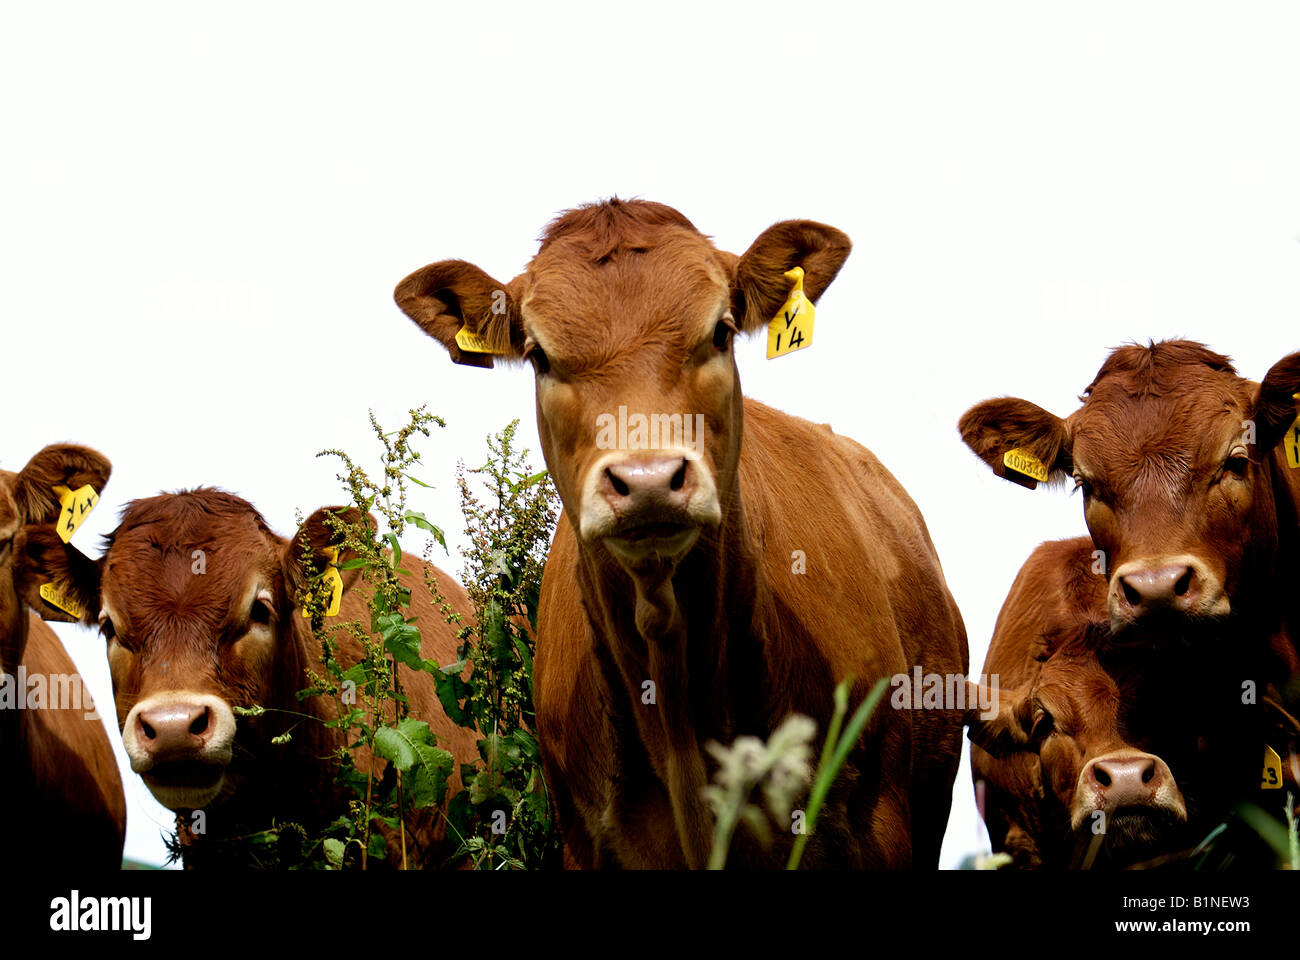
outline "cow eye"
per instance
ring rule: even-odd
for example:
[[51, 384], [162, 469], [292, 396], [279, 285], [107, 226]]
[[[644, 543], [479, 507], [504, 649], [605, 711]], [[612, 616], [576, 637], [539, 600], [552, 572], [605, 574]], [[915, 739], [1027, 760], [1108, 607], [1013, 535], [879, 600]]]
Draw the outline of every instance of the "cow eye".
[[1031, 740], [1035, 742], [1041, 742], [1055, 730], [1054, 717], [1045, 709], [1040, 706], [1034, 712], [1030, 735]]
[[1249, 468], [1249, 459], [1247, 455], [1238, 451], [1234, 451], [1224, 463], [1223, 470], [1225, 475], [1229, 474], [1240, 479], [1245, 477]]
[[715, 348], [724, 352], [730, 348], [732, 339], [736, 331], [734, 324], [728, 317], [718, 321], [713, 332], [712, 342]]
[[112, 640], [118, 635], [114, 624], [111, 618], [104, 616], [100, 622], [100, 629], [102, 634], [106, 640]]
[[534, 342], [526, 347], [524, 353], [524, 358], [533, 364], [536, 374], [541, 375], [548, 373], [550, 370], [550, 365], [549, 360], [544, 350]]
[[272, 617], [272, 610], [270, 604], [258, 597], [253, 603], [249, 615], [249, 619], [251, 623], [262, 625], [266, 626], [270, 624]]
[[1074, 477], [1075, 484], [1074, 489], [1080, 492], [1085, 499], [1092, 497], [1094, 490], [1093, 485], [1083, 477], [1076, 474]]

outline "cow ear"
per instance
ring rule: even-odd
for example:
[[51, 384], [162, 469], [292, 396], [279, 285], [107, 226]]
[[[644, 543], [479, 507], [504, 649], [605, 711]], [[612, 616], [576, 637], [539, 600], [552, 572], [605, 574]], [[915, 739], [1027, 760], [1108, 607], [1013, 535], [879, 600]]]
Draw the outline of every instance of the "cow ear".
[[[1030, 402], [1015, 398], [999, 398], [985, 401], [971, 408], [960, 418], [958, 426], [963, 442], [999, 476], [1032, 489], [1040, 482], [1063, 479], [1072, 469], [1069, 447], [1069, 432], [1065, 421]], [[1027, 455], [1018, 459], [1017, 454]]]
[[783, 274], [796, 267], [804, 270], [803, 290], [808, 298], [815, 304], [836, 276], [851, 251], [851, 242], [846, 234], [831, 226], [808, 220], [781, 221], [765, 230], [736, 261], [733, 311], [740, 330], [747, 333], [758, 331], [769, 323], [790, 295], [791, 283]]
[[[494, 356], [517, 360], [521, 358], [523, 341], [522, 325], [512, 285], [501, 284], [472, 263], [459, 260], [447, 260], [432, 264], [414, 272], [399, 283], [393, 294], [397, 304], [424, 332], [438, 341], [447, 349], [452, 360], [459, 364], [491, 368]], [[484, 351], [464, 349], [455, 339], [462, 328], [479, 339]]]
[[[16, 565], [16, 586], [25, 603], [47, 620], [96, 624], [100, 609], [100, 566], [71, 544], [63, 542], [53, 524], [26, 526]], [[41, 595], [41, 587], [47, 583], [54, 588], [53, 598]]]
[[1028, 728], [1029, 710], [1029, 697], [1023, 692], [992, 687], [967, 680], [967, 707], [963, 715], [963, 722], [969, 729], [969, 739], [995, 757], [1003, 757], [1014, 753], [1031, 749], [1030, 732]]
[[1256, 426], [1256, 443], [1253, 450], [1255, 459], [1263, 460], [1278, 444], [1297, 420], [1297, 404], [1296, 395], [1300, 393], [1300, 353], [1293, 353], [1279, 361], [1268, 371], [1258, 390], [1253, 418]]
[[[373, 516], [354, 507], [339, 507], [318, 508], [301, 526], [296, 534], [286, 546], [282, 564], [290, 596], [295, 597], [307, 584], [311, 578], [320, 574], [329, 562], [325, 554], [328, 547], [340, 548], [334, 562], [336, 566], [356, 557], [357, 553], [343, 546], [349, 530], [362, 531], [363, 526], [373, 533], [379, 527]], [[351, 588], [360, 576], [360, 570], [340, 570], [345, 591]]]
[[51, 488], [62, 486], [73, 492], [88, 484], [98, 495], [104, 488], [111, 473], [111, 462], [100, 453], [87, 447], [69, 444], [49, 445], [33, 456], [17, 475], [14, 484], [14, 498], [24, 523], [33, 524], [51, 524], [57, 521], [62, 510], [60, 496]]

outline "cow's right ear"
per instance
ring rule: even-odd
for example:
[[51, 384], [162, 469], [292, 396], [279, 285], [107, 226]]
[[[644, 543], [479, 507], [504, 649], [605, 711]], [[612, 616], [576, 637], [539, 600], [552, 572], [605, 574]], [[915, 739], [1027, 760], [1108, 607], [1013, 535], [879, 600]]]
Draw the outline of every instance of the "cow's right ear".
[[[53, 524], [25, 526], [15, 569], [17, 590], [26, 604], [47, 620], [84, 623], [92, 626], [97, 623], [100, 609], [100, 565], [69, 543], [64, 543]], [[54, 588], [54, 602], [41, 594], [41, 587], [47, 583]]]
[[[343, 545], [347, 535], [345, 527], [360, 531], [363, 524], [372, 532], [378, 527], [375, 517], [356, 508], [339, 506], [319, 508], [304, 522], [285, 548], [282, 563], [283, 570], [290, 597], [294, 597], [305, 588], [311, 578], [319, 575], [329, 563], [326, 555], [328, 548], [338, 548], [334, 562], [336, 566], [354, 558], [357, 554]], [[351, 588], [360, 576], [360, 569], [340, 570], [345, 591]], [[311, 560], [306, 560], [309, 552]]]
[[1296, 395], [1300, 393], [1300, 353], [1293, 353], [1279, 361], [1269, 370], [1259, 388], [1253, 417], [1256, 427], [1255, 459], [1263, 460], [1283, 438], [1296, 421], [1298, 413]]
[[778, 222], [763, 232], [735, 262], [734, 272], [736, 317], [739, 327], [745, 334], [760, 330], [770, 323], [791, 293], [791, 283], [783, 274], [798, 266], [804, 270], [803, 288], [805, 295], [815, 304], [836, 276], [852, 249], [849, 237], [837, 228], [811, 220], [792, 220]]
[[1032, 489], [1040, 482], [1062, 479], [1072, 471], [1068, 429], [1065, 421], [1032, 403], [1018, 398], [998, 398], [985, 401], [969, 409], [960, 419], [958, 426], [963, 442], [999, 476]]
[[995, 757], [999, 758], [1031, 749], [1031, 740], [1029, 726], [1029, 698], [1023, 692], [986, 686], [967, 680], [967, 707], [963, 715], [963, 722], [969, 729], [969, 739]]
[[13, 495], [25, 524], [54, 524], [63, 510], [60, 496], [52, 489], [56, 486], [62, 486], [73, 492], [88, 484], [98, 494], [102, 492], [111, 474], [111, 463], [104, 455], [88, 447], [70, 444], [57, 444], [46, 447], [33, 456], [17, 475], [14, 484]]
[[[455, 363], [491, 368], [494, 356], [517, 360], [521, 358], [524, 338], [519, 310], [510, 285], [500, 283], [473, 264], [458, 259], [434, 263], [412, 273], [399, 283], [394, 293], [396, 303], [424, 332], [442, 344]], [[457, 336], [463, 329], [475, 346], [484, 348], [477, 351], [457, 342]]]

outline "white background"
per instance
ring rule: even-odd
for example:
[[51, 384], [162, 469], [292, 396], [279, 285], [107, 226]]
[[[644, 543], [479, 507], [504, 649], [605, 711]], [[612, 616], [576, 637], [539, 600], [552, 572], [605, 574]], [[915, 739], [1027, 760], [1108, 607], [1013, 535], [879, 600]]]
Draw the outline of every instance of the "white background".
[[[453, 477], [456, 458], [481, 463], [484, 437], [515, 417], [536, 450], [531, 373], [458, 368], [392, 305], [391, 288], [409, 271], [439, 258], [465, 257], [504, 281], [524, 267], [543, 224], [563, 208], [613, 195], [666, 201], [736, 253], [776, 219], [813, 217], [847, 230], [855, 250], [819, 307], [815, 346], [771, 363], [759, 337], [740, 346], [745, 392], [867, 443], [897, 475], [924, 511], [970, 635], [973, 666], [980, 666], [997, 610], [1020, 563], [1040, 540], [1083, 532], [1080, 502], [1059, 490], [1027, 491], [994, 478], [959, 442], [954, 423], [965, 408], [991, 395], [1018, 394], [1065, 415], [1113, 345], [1186, 334], [1231, 355], [1252, 379], [1300, 344], [1300, 13], [1288, 3], [818, 3], [284, 4], [4, 4], [0, 38], [0, 304], [9, 381], [3, 465], [14, 470], [45, 443], [68, 440], [99, 447], [116, 465], [102, 504], [76, 539], [92, 555], [126, 500], [206, 483], [248, 496], [281, 533], [292, 532], [295, 514], [341, 498], [333, 464], [313, 457], [329, 445], [372, 456], [366, 409], [392, 427], [422, 403], [451, 423], [426, 444], [424, 479], [438, 486], [414, 501], [460, 541]], [[130, 775], [129, 856], [157, 860], [170, 818]], [[949, 867], [984, 843], [963, 767], [942, 862]], [[109, 705], [101, 639], [86, 629], [60, 632]]]

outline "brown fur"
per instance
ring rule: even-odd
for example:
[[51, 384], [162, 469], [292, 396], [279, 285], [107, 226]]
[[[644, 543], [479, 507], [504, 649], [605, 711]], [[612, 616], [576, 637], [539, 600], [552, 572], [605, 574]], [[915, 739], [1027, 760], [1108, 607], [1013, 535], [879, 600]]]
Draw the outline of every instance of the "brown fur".
[[[1159, 822], [1141, 844], [1118, 852], [1128, 860], [1168, 855], [1191, 846], [1228, 815], [1234, 804], [1245, 799], [1259, 804], [1271, 798], [1257, 791], [1263, 743], [1268, 742], [1288, 760], [1288, 785], [1293, 786], [1297, 726], [1266, 693], [1259, 708], [1241, 704], [1239, 679], [1250, 671], [1249, 657], [1220, 650], [1210, 651], [1207, 660], [1182, 650], [1162, 659], [1144, 650], [1127, 650], [1109, 644], [1105, 577], [1095, 572], [1094, 543], [1087, 537], [1041, 544], [1022, 567], [999, 614], [984, 667], [989, 682], [999, 688], [1001, 713], [992, 720], [971, 716], [972, 776], [983, 797], [983, 814], [994, 850], [1012, 854], [1014, 866], [1059, 868], [1086, 863], [1087, 849], [1094, 840], [1105, 855], [1112, 837], [1096, 840], [1090, 831], [1072, 832], [1069, 813], [1081, 769], [1093, 758], [1121, 749], [1145, 751], [1165, 759], [1187, 804], [1188, 822]], [[1036, 740], [1029, 736], [1044, 710], [1052, 719], [1050, 735]]]
[[[249, 502], [220, 490], [202, 488], [128, 503], [89, 579], [84, 567], [76, 585], [88, 605], [87, 621], [94, 624], [103, 606], [113, 614], [109, 654], [120, 725], [138, 700], [175, 688], [216, 695], [235, 707], [266, 706], [265, 716], [238, 718], [234, 754], [222, 793], [205, 808], [207, 834], [188, 838], [187, 865], [227, 862], [220, 841], [269, 826], [272, 818], [317, 829], [345, 811], [344, 796], [332, 783], [334, 766], [321, 760], [344, 744], [342, 734], [319, 723], [275, 711], [303, 711], [320, 718], [334, 718], [334, 701], [318, 696], [299, 702], [294, 694], [309, 685], [306, 669], [322, 673], [319, 648], [294, 598], [305, 579], [298, 562], [301, 542], [277, 537]], [[400, 667], [400, 679], [415, 718], [426, 720], [457, 763], [448, 798], [460, 788], [459, 764], [476, 762], [475, 733], [452, 723], [439, 705], [431, 676]], [[431, 602], [420, 578], [404, 578], [422, 635], [422, 655], [446, 664], [456, 660], [455, 630]], [[444, 844], [445, 819], [427, 812], [407, 818], [407, 844], [410, 865], [435, 866], [450, 852]], [[244, 603], [256, 583], [272, 594], [274, 649], [263, 649], [247, 637], [250, 613]], [[343, 572], [345, 591], [337, 622], [356, 618], [368, 625], [368, 607], [355, 570]], [[436, 568], [435, 577], [452, 608], [472, 620], [472, 609], [462, 587]], [[322, 509], [303, 525], [316, 554], [335, 537], [324, 522]], [[338, 631], [339, 659], [347, 667], [361, 656], [357, 642]], [[67, 559], [48, 543], [41, 562], [72, 580], [62, 566]], [[363, 771], [373, 764], [368, 749], [353, 751], [354, 763]], [[194, 550], [206, 553], [206, 572], [197, 576], [192, 567]], [[270, 737], [292, 731], [288, 745], [272, 746]], [[390, 860], [398, 863], [397, 844], [390, 842]], [[360, 519], [356, 510], [344, 514], [351, 523]]]
[[[97, 716], [85, 716], [94, 710], [84, 687], [83, 709], [0, 710], [0, 821], [3, 825], [7, 857], [28, 867], [58, 868], [78, 863], [106, 870], [120, 868], [125, 834], [125, 800], [115, 758], [103, 724]], [[108, 460], [91, 449], [59, 444], [42, 449], [19, 473], [0, 471], [0, 670], [15, 677], [21, 664], [29, 676], [74, 675], [78, 671], [53, 631], [27, 606], [29, 597], [49, 610], [36, 594], [40, 584], [24, 562], [29, 531], [42, 531], [24, 524], [51, 524], [59, 518], [59, 505], [50, 487], [57, 484], [75, 489], [89, 482], [101, 493], [111, 471]], [[17, 690], [17, 696], [26, 698], [27, 690]]]
[[[789, 291], [783, 272], [802, 265], [806, 292], [814, 301], [831, 282], [850, 249], [843, 232], [807, 220], [779, 223], [763, 233], [742, 257], [718, 250], [678, 212], [655, 203], [612, 201], [566, 213], [551, 224], [526, 272], [504, 285], [459, 260], [433, 264], [409, 276], [395, 291], [401, 308], [463, 363], [450, 339], [463, 321], [518, 358], [528, 355], [538, 366], [538, 422], [547, 464], [565, 505], [542, 584], [535, 683], [539, 740], [566, 840], [566, 861], [573, 866], [676, 867], [704, 865], [713, 823], [699, 793], [710, 775], [703, 744], [748, 734], [766, 737], [791, 711], [806, 713], [826, 731], [836, 681], [852, 673], [855, 704], [879, 678], [911, 670], [966, 673], [966, 637], [920, 513], [890, 473], [865, 448], [828, 430], [744, 398], [724, 325], [743, 332], [761, 331]], [[600, 540], [583, 541], [577, 528], [584, 479], [598, 459], [592, 423], [625, 403], [630, 410], [701, 412], [706, 420], [703, 462], [716, 486], [722, 521], [703, 526], [692, 548], [652, 572], [631, 576]], [[880, 710], [833, 789], [805, 858], [806, 865], [871, 867], [932, 866], [937, 862], [959, 753], [960, 717], [954, 712]], [[783, 826], [771, 851], [741, 836], [728, 862], [747, 866], [779, 866], [787, 854], [791, 834]], [[510, 303], [498, 314], [482, 310], [494, 289], [506, 292]], [[807, 574], [792, 573], [793, 550], [807, 552]], [[656, 705], [641, 700], [646, 680], [656, 683]]]
[[[1001, 476], [1003, 454], [1014, 445], [1034, 449], [1060, 480], [1072, 474], [1083, 480], [1085, 518], [1096, 549], [1104, 551], [1108, 573], [1149, 558], [1192, 556], [1204, 565], [1198, 574], [1224, 597], [1232, 617], [1218, 623], [1207, 622], [1224, 614], [1193, 613], [1183, 626], [1227, 631], [1235, 644], [1273, 650], [1278, 657], [1266, 679], [1287, 688], [1293, 705], [1298, 695], [1300, 612], [1291, 600], [1300, 570], [1300, 470], [1289, 468], [1280, 441], [1298, 413], [1293, 394], [1300, 393], [1300, 353], [1279, 360], [1259, 385], [1238, 376], [1227, 358], [1189, 340], [1120, 347], [1110, 355], [1085, 392], [1079, 409], [1063, 420], [1022, 400], [1000, 399], [975, 405], [958, 424], [964, 441]], [[1228, 457], [1234, 449], [1246, 452], [1245, 459]], [[1255, 441], [1250, 443], [1247, 424], [1254, 425]]]

